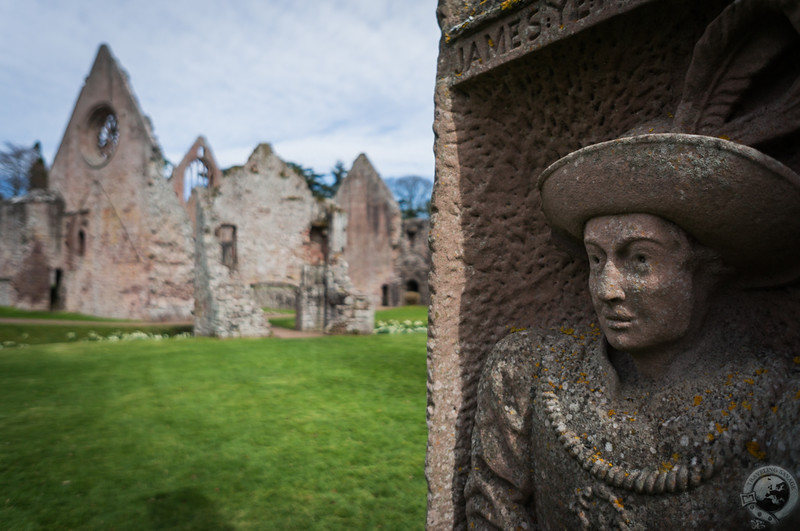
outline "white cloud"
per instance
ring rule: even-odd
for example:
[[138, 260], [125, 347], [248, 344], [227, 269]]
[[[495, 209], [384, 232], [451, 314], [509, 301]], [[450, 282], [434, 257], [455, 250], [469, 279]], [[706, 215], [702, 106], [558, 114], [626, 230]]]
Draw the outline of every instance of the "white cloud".
[[203, 1], [150, 2], [79, 0], [58, 5], [51, 1], [35, 0], [0, 6], [0, 96], [6, 116], [0, 121], [0, 139], [26, 144], [41, 138], [47, 158], [54, 154], [79, 91], [100, 43], [107, 42], [129, 76], [144, 111], [150, 116], [165, 152], [172, 161], [180, 160], [198, 134], [206, 135], [222, 167], [242, 163], [258, 142], [271, 142], [281, 156], [326, 173], [339, 158], [348, 166], [359, 152], [366, 152], [383, 176], [418, 174], [433, 177], [432, 141], [433, 93], [438, 36], [435, 14], [436, 0], [401, 2], [389, 0], [282, 0], [262, 1], [232, 0], [225, 4]]

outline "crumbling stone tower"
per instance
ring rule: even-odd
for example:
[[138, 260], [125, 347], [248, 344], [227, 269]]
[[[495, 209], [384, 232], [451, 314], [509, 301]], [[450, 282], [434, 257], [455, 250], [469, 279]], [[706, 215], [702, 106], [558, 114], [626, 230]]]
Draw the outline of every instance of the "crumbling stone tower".
[[161, 150], [131, 88], [129, 81], [106, 45], [102, 45], [78, 98], [50, 172], [50, 188], [64, 198], [64, 240], [63, 267], [64, 305], [67, 310], [111, 317], [155, 320], [175, 318], [190, 319], [193, 299], [192, 277], [193, 249], [188, 216], [162, 174], [164, 162]]

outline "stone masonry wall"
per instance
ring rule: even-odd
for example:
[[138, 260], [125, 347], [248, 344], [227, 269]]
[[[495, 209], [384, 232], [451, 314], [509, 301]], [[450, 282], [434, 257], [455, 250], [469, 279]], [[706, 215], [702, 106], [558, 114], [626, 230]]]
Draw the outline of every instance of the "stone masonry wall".
[[223, 258], [223, 248], [220, 242], [219, 233], [215, 228], [220, 226], [220, 219], [213, 207], [213, 197], [215, 190], [198, 188], [193, 191], [195, 199], [196, 230], [195, 237], [196, 248], [195, 261], [195, 304], [194, 335], [227, 338], [228, 337], [255, 337], [270, 335], [270, 325], [264, 313], [256, 304], [252, 289], [243, 279], [241, 273], [235, 263], [226, 264]]
[[344, 251], [344, 258], [349, 265], [350, 277], [356, 289], [370, 296], [374, 307], [382, 304], [384, 286], [390, 287], [397, 282], [394, 266], [398, 244], [401, 237], [402, 223], [400, 210], [393, 196], [365, 155], [362, 154], [357, 158], [337, 192], [335, 199], [337, 204], [347, 213], [348, 222], [347, 233], [347, 244]]
[[[408, 219], [403, 221], [402, 229], [403, 233], [397, 253], [395, 264], [395, 270], [399, 286], [399, 292], [403, 294], [414, 291], [419, 294], [418, 304], [428, 305], [430, 300], [428, 284], [428, 277], [430, 269], [430, 250], [428, 244], [428, 237], [430, 226], [429, 219]], [[399, 302], [401, 304], [407, 302], [405, 296], [401, 294]], [[409, 289], [416, 286], [416, 290]]]
[[63, 200], [56, 193], [33, 190], [26, 196], [0, 201], [0, 300], [0, 304], [31, 310], [41, 310], [60, 309], [59, 292], [51, 292], [51, 288], [58, 290], [59, 268], [63, 243], [62, 230]]
[[162, 173], [163, 157], [151, 130], [149, 120], [143, 115], [125, 74], [119, 67], [106, 45], [100, 47], [96, 60], [80, 94], [50, 172], [50, 188], [64, 196], [66, 219], [79, 222], [69, 224], [68, 247], [64, 260], [64, 282], [66, 293], [66, 310], [110, 317], [158, 320], [190, 317], [192, 305], [192, 253], [191, 233], [188, 217]]
[[[267, 332], [261, 328], [262, 317], [254, 318], [248, 313], [262, 313], [256, 302], [254, 286], [274, 285], [299, 287], [304, 264], [309, 263], [316, 250], [310, 236], [313, 223], [324, 214], [324, 205], [313, 197], [304, 180], [275, 155], [269, 145], [263, 144], [256, 148], [244, 166], [230, 169], [215, 189], [194, 189], [197, 228], [196, 295], [196, 334], [221, 336], [235, 331], [235, 335], [263, 335]], [[223, 257], [222, 247], [226, 239], [233, 239], [229, 257]]]

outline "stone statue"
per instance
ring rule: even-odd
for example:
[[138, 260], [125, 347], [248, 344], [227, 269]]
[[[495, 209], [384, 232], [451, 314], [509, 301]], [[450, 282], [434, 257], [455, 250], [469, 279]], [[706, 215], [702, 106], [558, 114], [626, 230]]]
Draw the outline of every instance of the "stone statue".
[[746, 289], [776, 287], [800, 278], [800, 175], [753, 148], [707, 136], [670, 133], [633, 136], [582, 148], [549, 166], [539, 179], [543, 210], [557, 240], [568, 246], [582, 247], [589, 264], [589, 291], [598, 319], [584, 330], [565, 325], [561, 330], [516, 332], [495, 345], [481, 378], [472, 444], [472, 466], [465, 490], [470, 529], [703, 529], [800, 528], [797, 479], [800, 475], [800, 354], [771, 352], [748, 341], [748, 329], [760, 323], [742, 320], [734, 295]]

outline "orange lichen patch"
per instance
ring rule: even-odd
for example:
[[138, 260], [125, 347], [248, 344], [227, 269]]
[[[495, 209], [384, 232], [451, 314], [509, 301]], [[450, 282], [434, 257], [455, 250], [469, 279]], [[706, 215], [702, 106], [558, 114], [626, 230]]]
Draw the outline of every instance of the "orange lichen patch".
[[755, 371], [756, 375], [760, 375], [765, 374], [769, 371], [767, 369], [761, 368], [762, 369], [758, 369]]
[[662, 462], [659, 468], [663, 472], [668, 472], [674, 468], [674, 467], [673, 463], [669, 462]]
[[730, 411], [732, 411], [737, 408], [737, 404], [735, 401], [731, 401], [728, 407], [729, 412]]
[[718, 433], [722, 433], [725, 431], [727, 431], [727, 427], [725, 427], [718, 423], [715, 423], [715, 427]]
[[751, 378], [747, 378], [743, 379], [743, 381], [748, 384], [753, 385], [755, 383], [753, 379]]
[[622, 498], [615, 498], [613, 501], [613, 505], [617, 508], [622, 510], [624, 507], [622, 500]]
[[615, 415], [615, 410], [611, 409], [612, 410], [609, 410], [607, 414], [609, 418]]
[[723, 410], [721, 412], [722, 416], [729, 416], [729, 413], [727, 411]]
[[561, 329], [560, 327], [560, 332], [566, 335], [570, 335], [571, 336], [574, 334], [575, 330], [574, 328], [566, 328], [562, 327]]
[[760, 444], [756, 441], [750, 441], [746, 443], [747, 451], [757, 459], [762, 460], [766, 458], [766, 452], [760, 449]]
[[672, 460], [676, 462], [680, 459], [680, 455], [676, 452], [671, 456]]
[[793, 359], [794, 363], [796, 364], [800, 364], [800, 356], [795, 356]]
[[698, 395], [697, 394], [694, 398], [693, 402], [694, 406], [698, 406], [701, 404], [703, 400], [702, 396]]
[[726, 135], [722, 134], [724, 135], [719, 135], [718, 139], [719, 138], [725, 140], [730, 140], [730, 136], [728, 135]]
[[707, 437], [708, 442], [710, 442], [714, 440], [715, 438], [714, 434], [712, 433], [708, 433], [706, 437]]
[[742, 402], [741, 406], [745, 409], [748, 410], [752, 410], [752, 406], [746, 401], [742, 401]]

